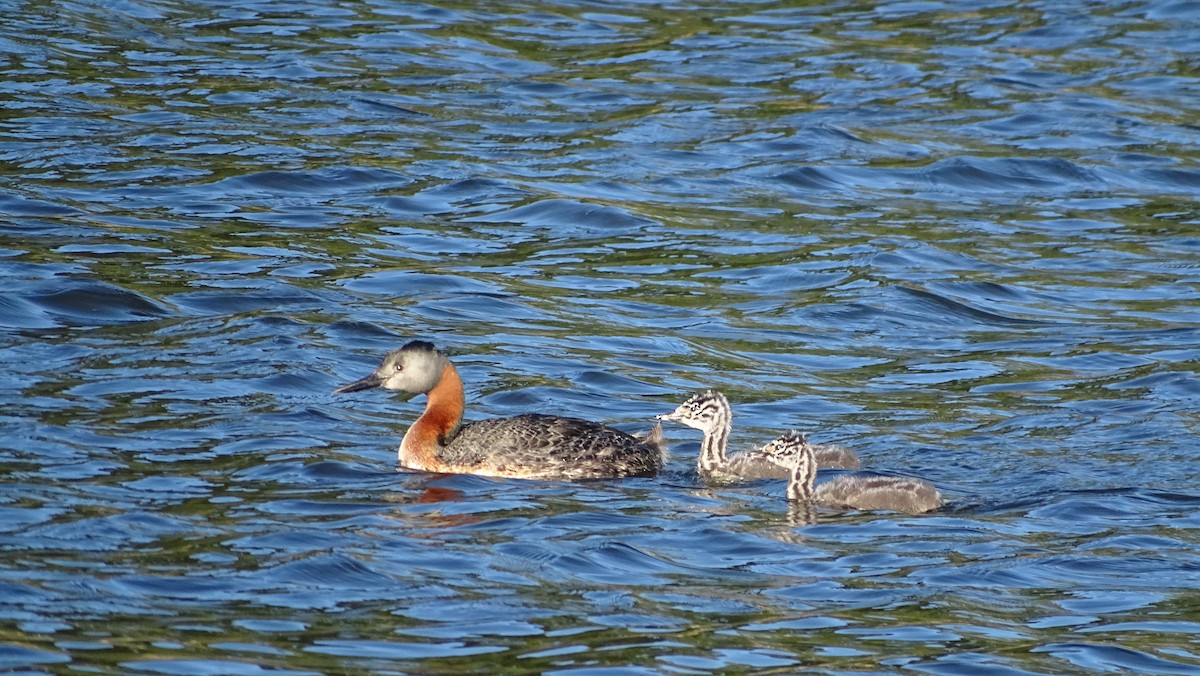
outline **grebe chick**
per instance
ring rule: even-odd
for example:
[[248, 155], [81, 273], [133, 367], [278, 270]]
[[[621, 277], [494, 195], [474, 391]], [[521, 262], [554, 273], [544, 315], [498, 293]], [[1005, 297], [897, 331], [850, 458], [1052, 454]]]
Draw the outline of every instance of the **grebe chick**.
[[843, 475], [814, 487], [816, 464], [812, 448], [803, 435], [792, 431], [771, 442], [755, 453], [789, 470], [788, 500], [814, 503], [835, 508], [869, 511], [889, 511], [919, 513], [935, 509], [944, 503], [938, 490], [929, 482], [919, 478], [871, 475]]
[[427, 395], [426, 409], [406, 431], [398, 451], [400, 466], [413, 470], [506, 477], [582, 479], [656, 475], [665, 460], [660, 424], [642, 438], [587, 420], [539, 414], [525, 414], [510, 418], [496, 418], [463, 424], [464, 388], [455, 366], [429, 342], [414, 341], [388, 353], [372, 375], [334, 389], [334, 394], [359, 391], [375, 387]]
[[[713, 390], [709, 390], [693, 396], [679, 406], [672, 413], [656, 416], [660, 420], [672, 420], [704, 432], [697, 468], [699, 474], [719, 478], [748, 479], [764, 478], [787, 478], [788, 471], [754, 451], [739, 453], [730, 457], [726, 455], [727, 441], [732, 428], [732, 411], [725, 395]], [[835, 444], [827, 444], [814, 447], [819, 467], [855, 469], [860, 468], [861, 464], [856, 454], [851, 450]]]

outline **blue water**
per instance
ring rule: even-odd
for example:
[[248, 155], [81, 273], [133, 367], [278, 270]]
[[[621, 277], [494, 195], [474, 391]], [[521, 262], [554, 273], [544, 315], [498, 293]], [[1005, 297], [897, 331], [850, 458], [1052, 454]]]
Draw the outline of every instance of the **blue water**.
[[[580, 2], [442, 6], [388, 2], [32, 2], [0, 7], [0, 365], [0, 671], [35, 673], [794, 673], [1197, 673], [1200, 669], [1200, 211], [1200, 81], [1194, 69], [1200, 14], [1194, 3], [914, 2], [810, 5], [693, 2], [669, 5]], [[758, 445], [791, 428], [855, 448], [870, 469], [929, 478], [952, 500], [932, 515], [821, 512], [811, 526], [790, 517], [781, 480], [709, 487], [693, 474], [698, 434], [669, 426], [673, 458], [661, 477], [574, 484], [396, 472], [395, 446], [424, 403], [373, 392], [333, 397], [332, 388], [366, 374], [385, 352], [416, 337], [450, 352], [467, 383], [468, 419], [548, 411], [641, 431], [695, 390], [718, 387], [734, 402], [736, 447]]]

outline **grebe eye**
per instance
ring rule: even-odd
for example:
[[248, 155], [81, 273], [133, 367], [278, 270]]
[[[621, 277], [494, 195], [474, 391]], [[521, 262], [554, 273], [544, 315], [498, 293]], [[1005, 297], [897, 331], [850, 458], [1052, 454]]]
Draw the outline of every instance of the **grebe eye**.
[[393, 365], [393, 369], [395, 372], [399, 372], [403, 371], [403, 364], [399, 362], [398, 362]]

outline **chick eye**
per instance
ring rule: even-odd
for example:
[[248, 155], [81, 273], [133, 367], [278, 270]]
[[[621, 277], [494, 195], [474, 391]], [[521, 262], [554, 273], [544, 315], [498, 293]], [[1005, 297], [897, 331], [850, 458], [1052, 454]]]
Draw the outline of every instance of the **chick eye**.
[[393, 365], [393, 369], [395, 372], [399, 372], [403, 371], [403, 364], [399, 362], [398, 362]]

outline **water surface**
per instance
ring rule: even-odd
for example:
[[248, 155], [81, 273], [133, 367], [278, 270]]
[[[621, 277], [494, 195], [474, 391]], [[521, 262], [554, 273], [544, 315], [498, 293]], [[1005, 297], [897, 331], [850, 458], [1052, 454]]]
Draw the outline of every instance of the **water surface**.
[[[1200, 441], [1200, 241], [1195, 10], [1191, 3], [907, 2], [622, 4], [605, 2], [429, 5], [389, 2], [32, 2], [8, 2], [0, 28], [0, 277], [0, 671], [164, 674], [642, 672], [1194, 673], [1200, 669]], [[662, 477], [574, 484], [395, 472], [395, 444], [422, 405], [372, 392], [334, 398], [332, 388], [366, 373], [384, 352], [412, 338], [432, 339], [452, 354], [466, 381], [470, 418], [540, 411], [601, 420], [635, 432], [698, 388], [719, 387], [735, 403], [735, 445], [761, 444], [789, 427], [856, 448], [871, 469], [927, 477], [953, 500], [943, 511], [921, 516], [822, 513], [814, 526], [791, 521], [780, 481], [708, 487], [693, 476], [697, 434], [669, 427], [674, 456]]]

